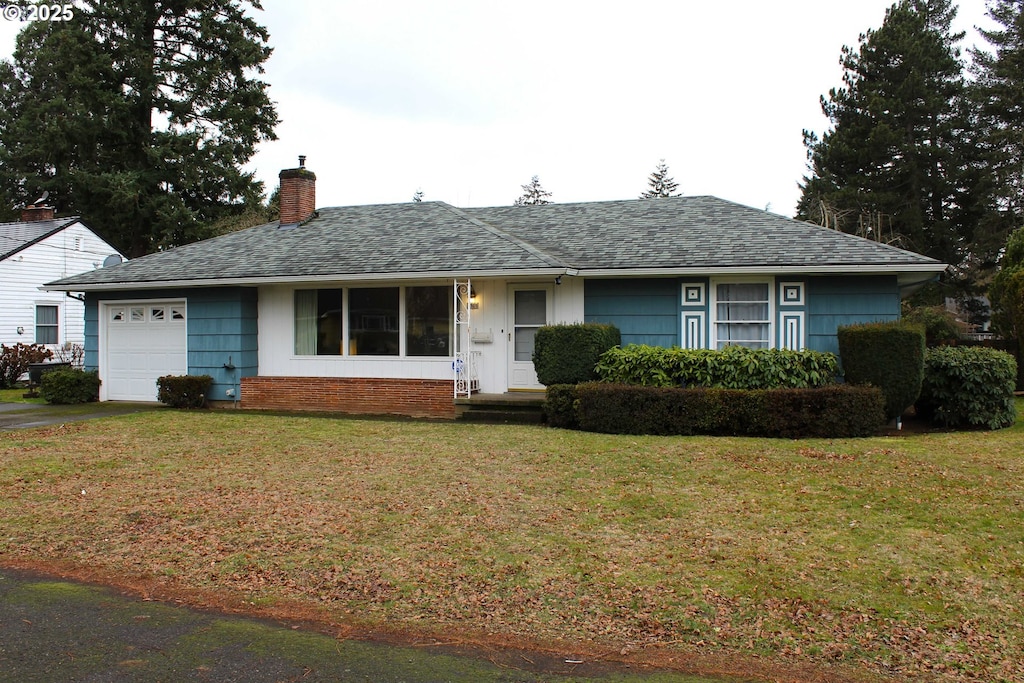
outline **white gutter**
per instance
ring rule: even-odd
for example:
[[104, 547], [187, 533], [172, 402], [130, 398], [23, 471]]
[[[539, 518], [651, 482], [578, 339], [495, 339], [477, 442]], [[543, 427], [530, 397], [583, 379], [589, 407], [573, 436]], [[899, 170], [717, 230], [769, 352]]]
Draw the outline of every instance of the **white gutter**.
[[391, 273], [359, 273], [249, 278], [210, 278], [190, 280], [181, 279], [171, 280], [85, 284], [81, 283], [62, 286], [43, 285], [40, 289], [44, 291], [102, 291], [136, 289], [140, 290], [191, 287], [218, 287], [330, 282], [336, 283], [377, 281], [432, 280], [450, 280], [454, 278], [479, 277], [527, 278], [552, 277], [566, 274], [566, 268], [545, 268], [547, 269], [515, 270], [456, 271], [439, 272], [435, 271]]
[[745, 275], [787, 275], [842, 274], [850, 275], [891, 274], [901, 275], [910, 273], [935, 274], [943, 272], [948, 267], [941, 263], [895, 265], [818, 265], [711, 267], [651, 268], [633, 269], [580, 269], [568, 267], [523, 270], [505, 269], [474, 271], [440, 271], [373, 273], [349, 273], [247, 278], [210, 278], [191, 280], [171, 280], [85, 284], [81, 283], [59, 287], [43, 285], [42, 291], [104, 291], [134, 289], [142, 290], [190, 287], [217, 287], [312, 283], [336, 283], [423, 280], [449, 280], [455, 278], [522, 278], [553, 277], [562, 275], [586, 278], [633, 277], [679, 277]]

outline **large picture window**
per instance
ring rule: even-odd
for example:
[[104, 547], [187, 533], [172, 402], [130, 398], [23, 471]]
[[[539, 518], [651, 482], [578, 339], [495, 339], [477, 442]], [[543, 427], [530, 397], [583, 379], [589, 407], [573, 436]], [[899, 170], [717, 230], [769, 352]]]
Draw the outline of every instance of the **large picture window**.
[[35, 344], [54, 345], [59, 343], [58, 310], [58, 306], [54, 305], [38, 305], [36, 308], [36, 321]]
[[453, 343], [453, 295], [451, 286], [413, 286], [404, 288], [394, 287], [296, 290], [294, 296], [294, 349], [296, 355], [398, 356], [403, 355], [412, 357], [433, 356], [447, 357], [451, 355]]
[[399, 341], [400, 337], [399, 322], [399, 288], [391, 288], [349, 289], [349, 354], [354, 355], [399, 355]]
[[410, 287], [406, 289], [406, 355], [411, 356], [449, 356], [452, 343], [452, 319], [453, 295], [450, 287]]
[[736, 345], [751, 348], [771, 348], [770, 301], [770, 286], [768, 282], [748, 282], [746, 283], [721, 283], [716, 285], [715, 325], [717, 348], [721, 349], [727, 346]]

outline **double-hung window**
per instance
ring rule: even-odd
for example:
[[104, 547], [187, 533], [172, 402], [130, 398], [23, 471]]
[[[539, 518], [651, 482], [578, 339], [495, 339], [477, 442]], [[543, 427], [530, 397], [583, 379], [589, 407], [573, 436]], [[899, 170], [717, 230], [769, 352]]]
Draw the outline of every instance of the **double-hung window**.
[[59, 344], [59, 329], [58, 325], [59, 315], [58, 316], [59, 307], [55, 305], [36, 305], [36, 312], [35, 337], [35, 344], [54, 345]]
[[757, 349], [771, 347], [771, 282], [746, 282], [716, 283], [715, 288], [715, 321], [716, 347], [721, 349], [727, 346], [734, 345]]

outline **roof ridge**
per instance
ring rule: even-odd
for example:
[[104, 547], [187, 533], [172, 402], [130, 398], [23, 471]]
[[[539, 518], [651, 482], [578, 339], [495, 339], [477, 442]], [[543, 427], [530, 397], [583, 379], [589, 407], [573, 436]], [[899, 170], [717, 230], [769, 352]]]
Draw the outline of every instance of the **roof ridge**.
[[510, 242], [518, 246], [551, 265], [560, 268], [573, 268], [570, 264], [565, 263], [558, 258], [545, 252], [539, 248], [523, 239], [511, 234], [504, 230], [472, 215], [463, 210], [452, 206], [442, 201], [436, 201], [439, 206], [500, 238]]

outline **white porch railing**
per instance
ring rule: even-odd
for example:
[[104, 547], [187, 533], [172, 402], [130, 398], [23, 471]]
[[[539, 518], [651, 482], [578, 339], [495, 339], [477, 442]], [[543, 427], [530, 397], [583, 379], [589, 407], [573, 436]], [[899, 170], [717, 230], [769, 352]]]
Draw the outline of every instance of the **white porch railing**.
[[454, 331], [455, 343], [453, 367], [454, 391], [455, 397], [469, 397], [474, 392], [479, 391], [479, 368], [481, 356], [480, 352], [472, 350], [472, 343], [470, 329], [472, 305], [470, 301], [473, 292], [470, 279], [463, 281], [455, 280], [453, 293], [454, 299], [455, 330]]

